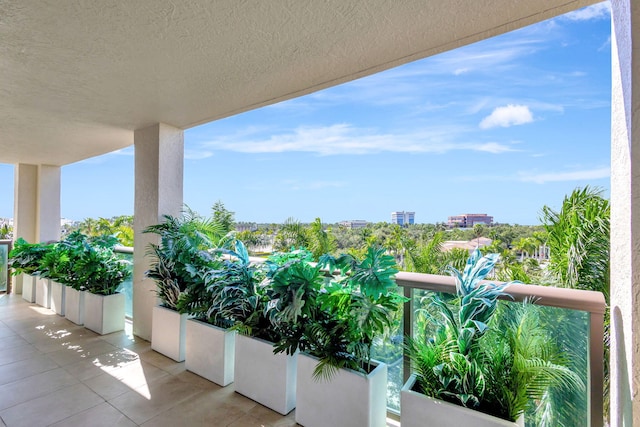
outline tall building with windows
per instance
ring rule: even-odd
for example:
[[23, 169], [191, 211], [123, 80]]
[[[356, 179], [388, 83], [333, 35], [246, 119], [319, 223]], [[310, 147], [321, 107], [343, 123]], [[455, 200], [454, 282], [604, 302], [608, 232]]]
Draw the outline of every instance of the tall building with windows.
[[406, 226], [414, 223], [415, 212], [396, 211], [391, 213], [391, 223], [400, 225], [401, 226]]

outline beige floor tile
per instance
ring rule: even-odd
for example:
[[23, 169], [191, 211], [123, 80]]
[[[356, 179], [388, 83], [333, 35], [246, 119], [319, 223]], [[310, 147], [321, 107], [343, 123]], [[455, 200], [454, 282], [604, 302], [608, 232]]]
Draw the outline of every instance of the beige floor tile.
[[271, 427], [271, 425], [249, 415], [244, 415], [244, 416], [235, 421], [228, 425], [228, 427]]
[[211, 394], [211, 398], [215, 401], [223, 402], [227, 404], [238, 408], [244, 412], [248, 412], [258, 404], [254, 401], [234, 391], [233, 384], [232, 385], [213, 391]]
[[50, 358], [55, 361], [61, 366], [65, 366], [74, 363], [81, 362], [87, 360], [95, 360], [97, 356], [107, 353], [114, 353], [118, 348], [104, 341], [98, 340], [86, 344], [80, 343], [76, 344], [72, 344], [63, 349], [47, 353]]
[[2, 365], [19, 361], [31, 358], [41, 354], [33, 345], [29, 344], [25, 344], [7, 349], [0, 350], [0, 365]]
[[10, 383], [0, 386], [0, 410], [2, 410], [38, 397], [42, 396], [59, 389], [78, 383], [78, 380], [72, 376], [62, 368], [58, 368], [35, 375]]
[[104, 402], [100, 397], [83, 384], [77, 384], [53, 392], [47, 395], [31, 400], [25, 402], [0, 412], [2, 418], [9, 427], [31, 427], [46, 426], [67, 418]]
[[17, 362], [6, 364], [0, 366], [0, 384], [5, 384], [40, 373], [55, 369], [59, 367], [59, 365], [45, 355], [39, 355], [28, 359]]
[[196, 395], [202, 391], [202, 390], [192, 384], [187, 383], [170, 376], [152, 382], [133, 391], [128, 392], [108, 402], [113, 406], [135, 422], [139, 424], [143, 423], [163, 412], [168, 410]]
[[110, 400], [132, 390], [133, 389], [122, 381], [106, 373], [97, 376], [82, 382], [96, 393], [106, 400]]
[[122, 368], [108, 371], [98, 376], [89, 379], [83, 382], [106, 400], [110, 400], [120, 395], [129, 391], [135, 390], [153, 381], [170, 376], [165, 371], [153, 366], [139, 361], [130, 364]]
[[[132, 427], [137, 425], [123, 414], [105, 402], [99, 405], [70, 417], [50, 426], [51, 427]], [[181, 425], [176, 423], [176, 426]]]
[[29, 343], [23, 338], [19, 335], [15, 334], [7, 336], [0, 338], [0, 349], [4, 350], [24, 345]]
[[252, 409], [248, 411], [248, 415], [250, 415], [266, 423], [271, 424], [281, 423], [282, 421], [287, 419], [287, 417], [268, 408], [260, 404], [256, 404]]
[[161, 369], [154, 366], [141, 360], [139, 360], [117, 369], [107, 371], [110, 375], [123, 381], [132, 388], [137, 388], [141, 386], [168, 376], [170, 375]]
[[146, 427], [200, 426], [226, 426], [243, 417], [245, 413], [236, 407], [222, 403], [212, 402], [210, 395], [208, 393], [204, 393], [188, 400], [175, 407], [161, 413], [142, 425]]
[[90, 378], [103, 374], [104, 372], [101, 368], [97, 363], [95, 359], [91, 360], [85, 360], [80, 362], [74, 363], [64, 366], [64, 369], [80, 381], [84, 381]]
[[[159, 368], [164, 369], [171, 368], [181, 364], [163, 355], [152, 350], [141, 352], [138, 353], [141, 359]], [[184, 362], [181, 363], [184, 365]]]

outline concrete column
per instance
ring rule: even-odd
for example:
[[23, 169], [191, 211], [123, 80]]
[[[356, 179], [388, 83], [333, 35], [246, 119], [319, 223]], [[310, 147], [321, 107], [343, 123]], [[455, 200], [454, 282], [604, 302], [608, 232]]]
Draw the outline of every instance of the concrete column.
[[[35, 242], [37, 233], [37, 210], [38, 166], [27, 164], [17, 164], [14, 168], [14, 216], [13, 231], [14, 239], [22, 238], [29, 242]], [[22, 274], [13, 278], [13, 283], [12, 292], [15, 294], [22, 294], [23, 285], [22, 278]]]
[[61, 190], [61, 169], [59, 166], [43, 165], [39, 165], [38, 170], [38, 201], [37, 236], [39, 241], [44, 242], [53, 240], [55, 241], [60, 240], [61, 230], [61, 204], [60, 200]]
[[[16, 164], [14, 170], [14, 235], [16, 239], [21, 237], [31, 243], [60, 239], [60, 167], [47, 165]], [[22, 293], [22, 277], [17, 277], [14, 283], [13, 293]]]
[[180, 214], [183, 203], [183, 172], [184, 142], [183, 131], [164, 124], [157, 124], [134, 132], [135, 156], [135, 188], [134, 221], [135, 245], [134, 254], [133, 293], [133, 333], [149, 341], [151, 337], [152, 319], [152, 309], [157, 303], [154, 282], [143, 275], [149, 268], [150, 263], [145, 254], [150, 243], [158, 243], [158, 238], [154, 235], [141, 233], [146, 227], [160, 222], [165, 214], [176, 216]]
[[611, 200], [611, 354], [610, 363], [611, 393], [611, 425], [616, 427], [640, 425], [640, 216], [640, 56], [640, 2], [633, 0], [612, 0], [612, 97]]

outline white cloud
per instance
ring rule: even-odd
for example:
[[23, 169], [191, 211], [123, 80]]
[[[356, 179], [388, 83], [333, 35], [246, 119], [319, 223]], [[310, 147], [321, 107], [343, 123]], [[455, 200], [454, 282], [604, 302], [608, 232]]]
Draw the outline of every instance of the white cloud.
[[595, 4], [566, 14], [562, 17], [574, 21], [581, 21], [601, 19], [610, 19], [611, 9], [610, 2], [606, 1], [601, 3]]
[[403, 134], [379, 133], [374, 129], [358, 128], [345, 124], [335, 124], [330, 126], [318, 127], [301, 126], [290, 131], [261, 137], [257, 135], [251, 136], [229, 135], [201, 144], [201, 150], [206, 151], [225, 150], [246, 153], [264, 153], [307, 152], [322, 155], [358, 155], [385, 152], [418, 153], [444, 153], [456, 150], [481, 151], [497, 154], [515, 150], [510, 145], [493, 142], [488, 143], [458, 142], [464, 130], [457, 126], [444, 126]]
[[577, 181], [604, 179], [610, 177], [610, 167], [603, 167], [594, 169], [580, 170], [565, 172], [549, 172], [545, 173], [533, 172], [521, 172], [518, 177], [519, 180], [525, 182], [531, 182], [539, 184], [543, 184], [548, 182]]
[[487, 129], [499, 126], [502, 127], [507, 127], [529, 123], [533, 121], [533, 116], [528, 106], [522, 105], [518, 105], [508, 104], [510, 105], [495, 108], [491, 114], [483, 119], [479, 125], [481, 129]]

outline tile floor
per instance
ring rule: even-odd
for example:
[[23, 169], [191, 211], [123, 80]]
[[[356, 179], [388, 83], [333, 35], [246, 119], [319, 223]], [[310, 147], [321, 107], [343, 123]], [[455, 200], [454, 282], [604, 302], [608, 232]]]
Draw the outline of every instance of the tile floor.
[[184, 363], [177, 363], [151, 350], [150, 343], [133, 336], [128, 331], [101, 336], [74, 324], [44, 308], [26, 302], [19, 296], [0, 295], [0, 426], [17, 427], [53, 426], [57, 427], [84, 426], [227, 426], [232, 427], [267, 426], [295, 426], [294, 413], [282, 416], [234, 392], [233, 384], [223, 388], [185, 370]]

